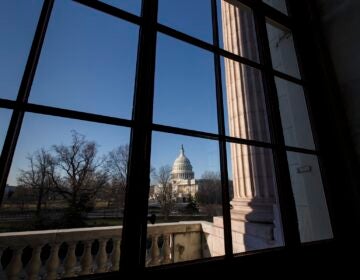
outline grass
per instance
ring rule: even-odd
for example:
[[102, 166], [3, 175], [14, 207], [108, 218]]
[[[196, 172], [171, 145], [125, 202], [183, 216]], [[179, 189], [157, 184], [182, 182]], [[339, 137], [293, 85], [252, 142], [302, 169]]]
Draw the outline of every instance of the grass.
[[[35, 229], [31, 219], [26, 221], [0, 221], [0, 232], [15, 232], [37, 230]], [[115, 226], [119, 226], [123, 224], [122, 218], [97, 218], [93, 219], [86, 219], [84, 227], [94, 227]], [[212, 221], [212, 217], [204, 216], [193, 216], [190, 215], [186, 216], [169, 216], [167, 220], [164, 220], [163, 217], [157, 217], [155, 224], [168, 223], [183, 221], [195, 221], [199, 220], [206, 221]], [[50, 229], [56, 229], [56, 227], [51, 227]]]

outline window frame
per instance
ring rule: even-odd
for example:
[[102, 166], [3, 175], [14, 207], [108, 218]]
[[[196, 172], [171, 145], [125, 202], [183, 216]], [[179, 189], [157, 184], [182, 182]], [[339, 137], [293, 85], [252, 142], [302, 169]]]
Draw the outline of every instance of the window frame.
[[[284, 247], [261, 250], [254, 254], [272, 255], [272, 253], [301, 247], [296, 211], [295, 203], [292, 191], [286, 151], [316, 155], [322, 168], [320, 137], [316, 132], [318, 127], [309, 105], [308, 109], [315, 145], [315, 150], [287, 146], [284, 141], [275, 82], [275, 76], [303, 87], [307, 103], [311, 105], [310, 93], [312, 88], [302, 62], [310, 63], [303, 58], [308, 54], [301, 51], [301, 41], [297, 36], [300, 26], [299, 16], [300, 12], [294, 13], [295, 9], [289, 9], [295, 5], [292, 0], [287, 1], [289, 16], [283, 14], [259, 0], [231, 0], [248, 6], [253, 12], [259, 57], [259, 63], [237, 55], [220, 48], [216, 0], [211, 0], [213, 44], [210, 44], [157, 22], [158, 0], [142, 0], [142, 16], [137, 16], [100, 1], [72, 0], [87, 7], [135, 24], [140, 27], [135, 85], [133, 116], [131, 120], [28, 103], [28, 100], [48, 25], [55, 0], [44, 0], [44, 2], [20, 86], [16, 101], [0, 99], [0, 108], [12, 109], [13, 111], [0, 159], [0, 196], [3, 197], [7, 179], [25, 113], [29, 112], [127, 127], [131, 128], [128, 180], [126, 195], [121, 249], [120, 272], [147, 271], [151, 273], [162, 270], [196, 266], [219, 265], [252, 255], [254, 252], [234, 254], [232, 250], [230, 204], [226, 148], [228, 142], [273, 149], [273, 153], [278, 195], [285, 243]], [[225, 256], [149, 268], [145, 267], [148, 187], [151, 150], [151, 136], [153, 131], [164, 132], [210, 139], [218, 141], [222, 187], [225, 246]], [[218, 133], [209, 133], [157, 124], [153, 123], [153, 109], [156, 49], [156, 40], [158, 32], [167, 35], [212, 53], [214, 57], [218, 129]], [[227, 58], [261, 71], [272, 143], [231, 137], [226, 135], [221, 73], [221, 57]], [[266, 17], [292, 30], [301, 79], [296, 78], [273, 69], [266, 27]], [[332, 221], [332, 207], [324, 167], [321, 172], [331, 223]], [[116, 272], [89, 276], [94, 279], [117, 276]], [[314, 244], [327, 244], [333, 240], [314, 241]], [[335, 238], [336, 233], [332, 224]]]

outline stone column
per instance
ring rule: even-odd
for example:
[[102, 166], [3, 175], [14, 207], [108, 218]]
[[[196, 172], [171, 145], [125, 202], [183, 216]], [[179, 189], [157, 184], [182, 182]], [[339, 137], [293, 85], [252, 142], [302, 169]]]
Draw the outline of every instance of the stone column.
[[[231, 144], [231, 155], [234, 197], [231, 203], [233, 207], [232, 212], [232, 219], [236, 220], [254, 222], [273, 222], [273, 207], [275, 202], [272, 158], [271, 151], [246, 145]], [[268, 123], [264, 99], [261, 72], [229, 59], [225, 59], [226, 89], [227, 98], [229, 128], [230, 136], [240, 138], [264, 141], [269, 141]], [[231, 52], [253, 60], [257, 60], [258, 54], [252, 14], [246, 7], [240, 6], [233, 1], [222, 0], [222, 19], [224, 48]]]

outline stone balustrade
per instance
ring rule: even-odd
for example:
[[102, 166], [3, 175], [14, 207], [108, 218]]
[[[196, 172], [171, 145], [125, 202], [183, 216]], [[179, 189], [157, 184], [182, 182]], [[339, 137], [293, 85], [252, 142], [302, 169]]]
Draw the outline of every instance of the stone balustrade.
[[[33, 280], [38, 279], [54, 279], [119, 270], [120, 248], [122, 226], [110, 226], [108, 227], [99, 227], [72, 229], [36, 231], [4, 233], [0, 233], [0, 279], [16, 280], [21, 279]], [[201, 222], [181, 222], [177, 223], [168, 223], [148, 226], [148, 237], [146, 257], [146, 265], [151, 266], [201, 258], [203, 254], [202, 250], [203, 236]]]

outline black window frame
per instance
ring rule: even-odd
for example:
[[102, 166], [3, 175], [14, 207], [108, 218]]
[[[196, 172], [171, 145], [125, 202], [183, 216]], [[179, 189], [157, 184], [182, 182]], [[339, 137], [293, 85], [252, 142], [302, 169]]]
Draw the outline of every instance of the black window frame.
[[[306, 70], [311, 63], [307, 57], [309, 53], [307, 44], [304, 47], [304, 35], [301, 29], [301, 16], [307, 12], [302, 5], [293, 0], [286, 0], [289, 14], [285, 15], [259, 0], [233, 0], [251, 8], [254, 18], [259, 56], [259, 63], [237, 55], [220, 48], [216, 0], [211, 0], [213, 44], [208, 43], [157, 22], [158, 0], [142, 0], [142, 11], [140, 17], [100, 1], [82, 0], [72, 0], [79, 4], [140, 26], [134, 98], [133, 116], [131, 120], [29, 103], [28, 99], [49, 21], [55, 0], [44, 0], [43, 6], [16, 100], [0, 99], [0, 107], [13, 110], [0, 159], [0, 197], [3, 197], [7, 179], [25, 113], [30, 112], [131, 128], [128, 185], [126, 196], [121, 249], [120, 273], [169, 270], [186, 267], [196, 266], [220, 265], [233, 262], [241, 257], [246, 259], [255, 254], [270, 255], [277, 251], [297, 249], [303, 245], [300, 240], [295, 203], [292, 191], [286, 152], [290, 151], [319, 157], [324, 188], [335, 240], [336, 232], [332, 217], [332, 206], [327, 173], [325, 169], [321, 143], [323, 143], [322, 136], [318, 129], [322, 122], [317, 120], [318, 116], [311, 111], [312, 106], [308, 106], [315, 145], [315, 150], [286, 146], [282, 129], [275, 82], [275, 76], [303, 87], [308, 104], [317, 103], [311, 96], [314, 91], [314, 82]], [[147, 209], [151, 148], [151, 136], [153, 131], [170, 133], [210, 139], [218, 141], [221, 172], [225, 245], [225, 256], [211, 259], [200, 260], [149, 268], [145, 267], [147, 217]], [[157, 33], [162, 33], [212, 53], [214, 57], [218, 129], [218, 133], [210, 133], [152, 123], [153, 111], [156, 47]], [[262, 250], [257, 252], [234, 254], [232, 249], [229, 187], [227, 165], [226, 144], [230, 142], [272, 149], [274, 158], [285, 245], [284, 247]], [[271, 143], [231, 137], [226, 135], [221, 73], [221, 57], [228, 58], [261, 71], [266, 99], [271, 137]], [[301, 80], [273, 69], [266, 27], [266, 17], [292, 30], [298, 60]], [[117, 276], [117, 273], [108, 273], [104, 275], [91, 275], [93, 279]], [[334, 239], [312, 242], [316, 244], [327, 244]]]

